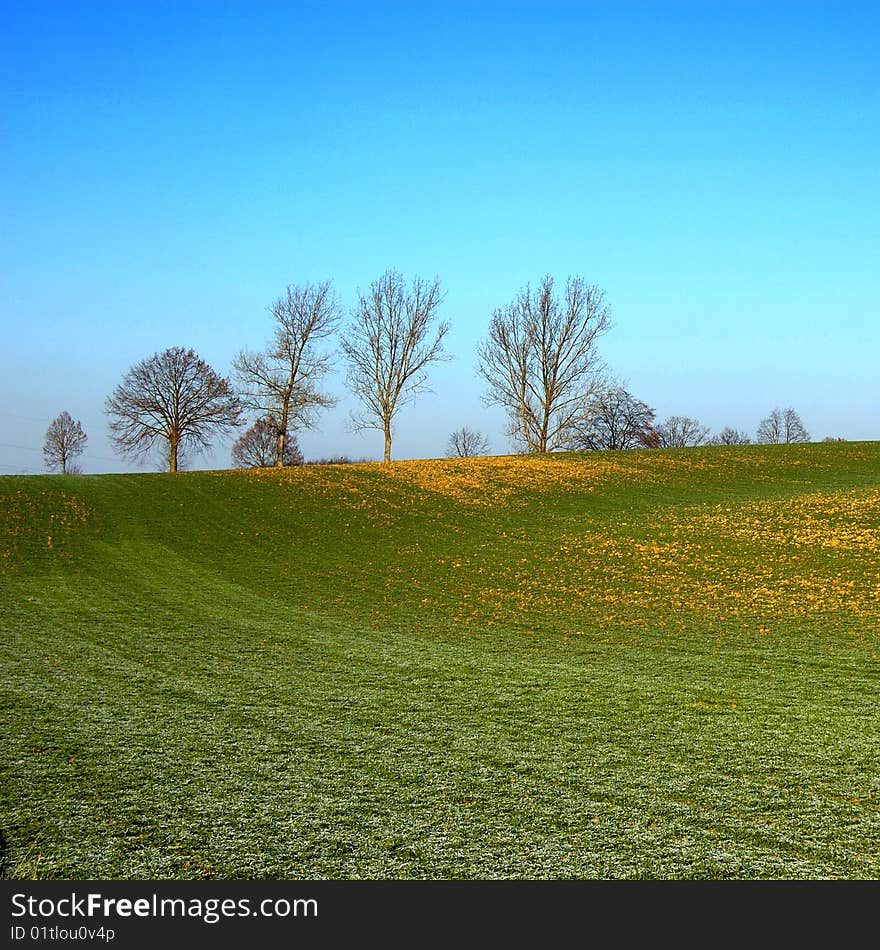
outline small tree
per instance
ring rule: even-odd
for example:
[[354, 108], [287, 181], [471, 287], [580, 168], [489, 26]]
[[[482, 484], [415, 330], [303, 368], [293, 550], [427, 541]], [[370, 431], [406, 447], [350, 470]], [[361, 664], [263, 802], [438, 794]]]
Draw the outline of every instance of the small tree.
[[[238, 468], [258, 468], [276, 466], [276, 456], [278, 443], [276, 426], [271, 418], [261, 417], [241, 435], [234, 444], [231, 451], [233, 464]], [[284, 439], [283, 466], [303, 465], [304, 459], [295, 435], [287, 434]]]
[[787, 443], [801, 443], [810, 441], [810, 436], [804, 425], [800, 416], [793, 408], [789, 407], [783, 411], [783, 425], [784, 441]]
[[751, 440], [747, 433], [739, 431], [731, 427], [725, 427], [716, 435], [710, 440], [710, 444], [717, 445], [741, 445], [750, 444]]
[[176, 347], [157, 353], [133, 366], [105, 404], [113, 444], [121, 454], [142, 459], [158, 444], [166, 445], [169, 472], [177, 472], [180, 454], [185, 450], [201, 451], [209, 447], [215, 436], [227, 433], [242, 424], [242, 407], [228, 380], [220, 376], [191, 349]]
[[756, 442], [764, 444], [777, 444], [783, 441], [782, 434], [782, 413], [778, 408], [774, 408], [768, 416], [760, 422], [756, 434]]
[[760, 424], [757, 431], [757, 441], [764, 444], [795, 443], [808, 442], [810, 438], [809, 434], [805, 428], [799, 415], [793, 408], [789, 407], [783, 410], [775, 407], [770, 413]]
[[384, 434], [384, 462], [390, 462], [393, 420], [399, 410], [427, 388], [427, 368], [431, 363], [449, 358], [443, 351], [443, 343], [450, 327], [444, 322], [433, 325], [443, 298], [437, 277], [431, 282], [415, 278], [408, 290], [401, 274], [391, 269], [373, 283], [367, 295], [361, 294], [347, 331], [341, 339], [341, 347], [348, 364], [347, 383], [363, 405], [363, 410], [351, 416], [353, 429], [377, 428]]
[[327, 281], [319, 284], [290, 285], [270, 308], [274, 323], [274, 336], [263, 353], [241, 351], [234, 361], [234, 369], [242, 390], [243, 401], [250, 408], [261, 414], [265, 424], [274, 427], [276, 447], [271, 464], [285, 466], [285, 444], [291, 430], [315, 426], [318, 411], [333, 406], [336, 400], [320, 390], [320, 383], [331, 367], [330, 355], [321, 346], [336, 329], [339, 321], [339, 308], [334, 296], [331, 283]]
[[666, 448], [673, 448], [702, 445], [709, 437], [709, 429], [694, 418], [685, 416], [670, 416], [657, 430], [659, 447]]
[[468, 457], [485, 455], [489, 454], [490, 446], [488, 439], [480, 432], [472, 430], [465, 426], [452, 432], [449, 438], [446, 455], [452, 457]]
[[658, 447], [657, 432], [653, 425], [655, 411], [645, 403], [633, 397], [623, 386], [618, 384], [589, 398], [580, 422], [573, 429], [568, 447], [577, 450], [613, 450], [646, 447]]
[[51, 471], [59, 471], [63, 474], [77, 474], [82, 471], [75, 459], [82, 454], [87, 442], [87, 437], [79, 420], [75, 421], [66, 410], [64, 411], [52, 421], [47, 430], [43, 446], [43, 454], [46, 467]]
[[609, 328], [610, 320], [604, 291], [578, 277], [569, 277], [561, 298], [554, 293], [553, 279], [546, 275], [533, 293], [527, 285], [508, 306], [493, 313], [487, 337], [478, 348], [478, 371], [489, 385], [484, 402], [501, 406], [508, 414], [509, 432], [515, 442], [529, 452], [550, 452], [569, 443], [575, 430], [584, 422], [584, 411], [591, 393], [597, 390], [603, 369], [597, 353], [597, 338]]

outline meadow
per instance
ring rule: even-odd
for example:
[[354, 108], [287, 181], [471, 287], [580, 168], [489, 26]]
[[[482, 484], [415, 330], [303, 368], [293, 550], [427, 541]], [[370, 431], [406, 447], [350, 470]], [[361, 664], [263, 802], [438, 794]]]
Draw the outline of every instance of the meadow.
[[880, 442], [864, 442], [500, 457], [169, 474], [0, 477], [0, 710], [4, 746], [0, 769], [0, 873], [4, 878], [127, 879], [509, 878], [876, 879], [880, 873]]

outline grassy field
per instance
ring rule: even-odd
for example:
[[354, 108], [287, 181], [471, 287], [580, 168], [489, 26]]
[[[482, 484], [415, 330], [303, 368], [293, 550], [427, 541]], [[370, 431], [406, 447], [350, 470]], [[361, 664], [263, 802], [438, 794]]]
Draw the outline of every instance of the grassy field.
[[0, 478], [0, 676], [3, 753], [0, 763], [0, 874], [7, 878], [879, 878], [880, 849], [880, 443], [841, 443], [307, 467], [288, 471]]

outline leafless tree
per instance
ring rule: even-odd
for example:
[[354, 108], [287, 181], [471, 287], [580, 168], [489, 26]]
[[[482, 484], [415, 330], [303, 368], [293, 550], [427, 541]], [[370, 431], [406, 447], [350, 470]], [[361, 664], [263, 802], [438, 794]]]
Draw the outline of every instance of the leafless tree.
[[757, 431], [757, 441], [764, 444], [809, 442], [810, 437], [804, 426], [798, 413], [793, 408], [789, 407], [783, 410], [774, 407], [768, 417], [761, 421]]
[[666, 448], [697, 446], [705, 443], [709, 435], [709, 429], [694, 418], [685, 416], [670, 416], [657, 430], [659, 442], [659, 447]]
[[490, 450], [489, 440], [481, 433], [465, 426], [452, 432], [449, 438], [446, 455], [449, 456], [466, 457], [488, 455]]
[[717, 445], [741, 445], [750, 444], [751, 440], [747, 433], [739, 431], [731, 427], [725, 427], [716, 435], [710, 440], [710, 444]]
[[507, 307], [493, 312], [487, 338], [479, 344], [477, 370], [489, 385], [484, 402], [501, 406], [508, 413], [509, 435], [528, 452], [550, 452], [567, 444], [575, 427], [583, 420], [583, 412], [589, 396], [596, 388], [603, 369], [597, 353], [597, 338], [610, 327], [610, 316], [603, 291], [594, 285], [587, 285], [581, 277], [568, 277], [563, 298], [554, 295], [553, 279], [546, 275], [534, 292], [526, 285]]
[[756, 437], [757, 442], [764, 444], [774, 444], [783, 442], [782, 433], [783, 426], [782, 421], [782, 411], [775, 407], [768, 416], [760, 422], [757, 430]]
[[[258, 468], [276, 466], [276, 456], [278, 443], [276, 426], [271, 418], [261, 417], [240, 436], [234, 444], [231, 451], [233, 464], [238, 468]], [[287, 434], [283, 442], [283, 466], [303, 465], [304, 459], [295, 435]]]
[[447, 322], [434, 323], [443, 298], [438, 278], [430, 282], [416, 277], [408, 290], [401, 274], [391, 268], [372, 284], [368, 295], [358, 294], [358, 304], [352, 314], [350, 325], [340, 341], [348, 366], [348, 385], [364, 406], [361, 412], [352, 414], [352, 423], [355, 430], [373, 428], [384, 432], [384, 462], [390, 461], [394, 419], [397, 412], [427, 388], [427, 368], [431, 363], [450, 358], [443, 352], [443, 343], [449, 329]]
[[633, 397], [622, 385], [618, 384], [608, 389], [595, 393], [588, 399], [586, 407], [571, 431], [567, 447], [577, 450], [615, 450], [657, 446], [657, 436], [653, 424], [655, 411], [645, 403]]
[[244, 403], [274, 428], [276, 444], [272, 464], [279, 466], [285, 465], [285, 444], [291, 430], [314, 427], [319, 410], [335, 405], [336, 400], [319, 389], [321, 378], [331, 369], [331, 359], [323, 344], [336, 330], [339, 320], [339, 310], [330, 281], [317, 284], [290, 285], [269, 309], [275, 322], [274, 334], [265, 351], [260, 353], [242, 351], [236, 358], [233, 365]]
[[214, 436], [228, 433], [242, 423], [242, 407], [228, 380], [220, 376], [191, 349], [176, 347], [157, 353], [133, 366], [105, 404], [112, 441], [121, 454], [142, 459], [158, 444], [165, 444], [169, 471], [177, 472], [179, 456], [184, 450], [200, 451], [209, 447]]
[[73, 419], [67, 411], [63, 411], [50, 424], [47, 430], [42, 450], [46, 467], [51, 471], [59, 471], [63, 474], [77, 474], [82, 471], [75, 459], [81, 455], [87, 443], [87, 437], [79, 421]]
[[810, 436], [804, 425], [800, 416], [791, 406], [783, 410], [783, 427], [784, 441], [787, 443], [801, 443], [810, 441]]

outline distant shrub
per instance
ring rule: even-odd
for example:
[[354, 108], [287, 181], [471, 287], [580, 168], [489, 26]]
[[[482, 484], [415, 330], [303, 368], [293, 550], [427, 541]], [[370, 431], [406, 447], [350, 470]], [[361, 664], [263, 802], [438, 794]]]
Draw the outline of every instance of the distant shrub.
[[823, 440], [823, 442], [828, 443], [846, 442], [848, 440], [843, 437], [838, 437], [826, 436]]
[[[232, 461], [236, 468], [257, 468], [274, 466], [277, 454], [278, 429], [269, 417], [261, 417], [232, 446]], [[295, 435], [287, 433], [284, 440], [283, 459], [283, 466], [303, 465], [304, 459]]]
[[336, 456], [328, 457], [317, 459], [309, 460], [304, 464], [315, 465], [340, 465], [365, 463], [373, 460], [366, 458], [354, 459], [345, 455], [340, 455]]
[[717, 445], [745, 445], [751, 442], [750, 437], [744, 432], [739, 431], [731, 427], [727, 426], [720, 432], [710, 440], [710, 444]]

